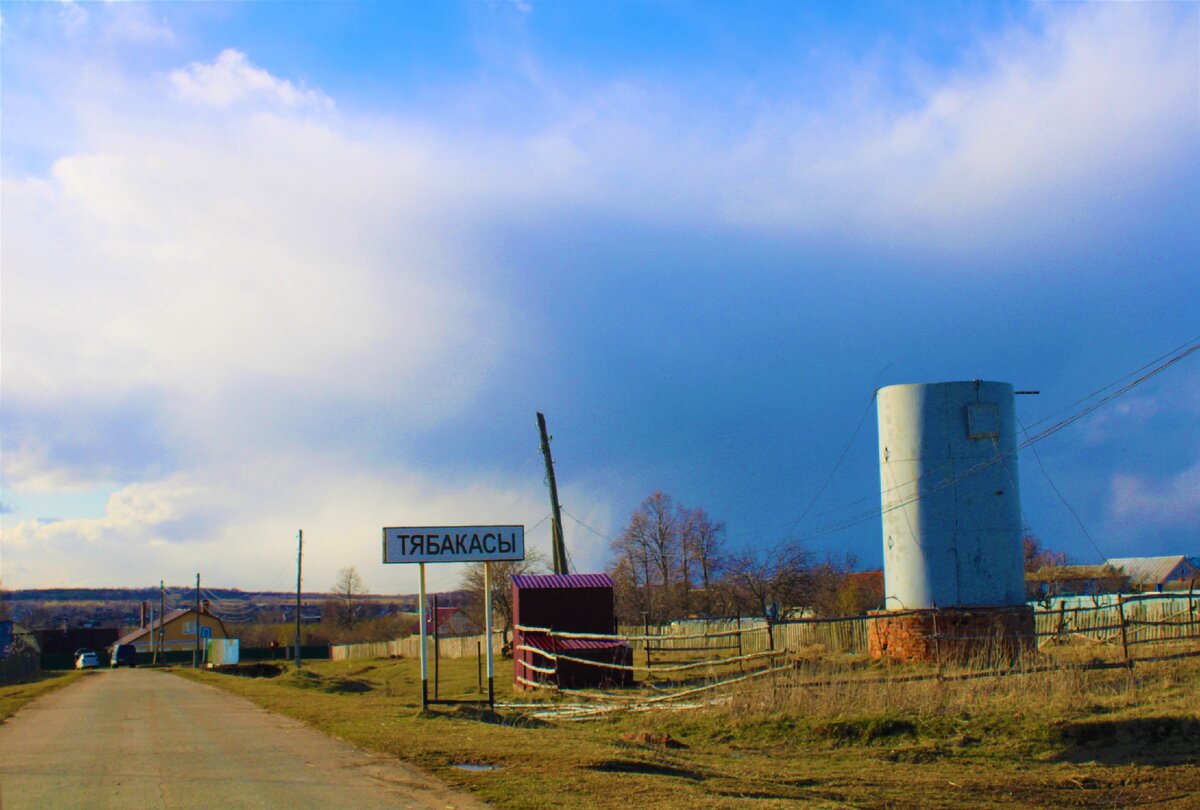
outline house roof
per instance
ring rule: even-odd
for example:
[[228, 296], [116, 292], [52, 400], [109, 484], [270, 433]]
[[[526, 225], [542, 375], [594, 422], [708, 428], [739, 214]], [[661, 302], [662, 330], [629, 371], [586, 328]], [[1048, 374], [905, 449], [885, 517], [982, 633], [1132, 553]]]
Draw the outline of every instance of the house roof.
[[864, 587], [871, 588], [882, 591], [884, 587], [884, 574], [882, 570], [868, 570], [870, 571], [852, 572], [847, 574], [847, 581], [856, 583]]
[[[152, 630], [156, 630], [163, 625], [168, 624], [186, 615], [196, 613], [194, 608], [174, 609], [147, 627], [139, 628], [117, 639], [114, 644], [124, 644], [135, 643], [150, 634]], [[213, 614], [206, 614], [215, 619], [221, 627], [223, 635], [228, 636], [228, 633], [221, 619]]]
[[614, 588], [614, 582], [608, 574], [551, 574], [549, 575], [512, 575], [512, 582], [519, 589], [552, 589], [575, 588]]
[[1072, 580], [1087, 580], [1129, 576], [1116, 567], [1107, 563], [1100, 565], [1044, 566], [1033, 572], [1027, 572], [1024, 578], [1028, 581], [1062, 582]]
[[1130, 576], [1132, 584], [1141, 585], [1153, 585], [1165, 582], [1180, 564], [1184, 563], [1192, 568], [1192, 574], [1200, 574], [1200, 570], [1184, 555], [1125, 558], [1115, 558], [1107, 560], [1107, 564], [1117, 568], [1121, 568]]
[[446, 607], [438, 606], [435, 611], [429, 610], [426, 614], [426, 624], [428, 628], [433, 628], [435, 625], [439, 627], [445, 626], [449, 620], [459, 613], [460, 608], [456, 606], [450, 606]]

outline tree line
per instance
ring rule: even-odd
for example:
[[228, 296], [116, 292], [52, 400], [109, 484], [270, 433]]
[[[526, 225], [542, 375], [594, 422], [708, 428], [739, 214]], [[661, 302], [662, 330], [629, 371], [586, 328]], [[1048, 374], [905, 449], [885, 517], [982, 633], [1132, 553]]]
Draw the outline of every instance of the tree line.
[[615, 583], [618, 617], [624, 623], [657, 623], [690, 616], [754, 615], [774, 619], [789, 610], [803, 609], [806, 615], [825, 616], [857, 615], [876, 607], [882, 595], [850, 576], [856, 563], [852, 556], [817, 558], [794, 538], [785, 536], [768, 541], [732, 547], [728, 542], [724, 523], [713, 519], [703, 507], [688, 507], [660, 491], [652, 493], [635, 509], [622, 533], [612, 541], [610, 573]]

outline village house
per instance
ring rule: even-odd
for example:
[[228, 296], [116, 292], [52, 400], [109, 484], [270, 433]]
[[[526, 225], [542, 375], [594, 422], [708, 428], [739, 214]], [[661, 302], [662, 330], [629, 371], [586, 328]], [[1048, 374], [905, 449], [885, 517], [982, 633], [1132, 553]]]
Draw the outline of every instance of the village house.
[[220, 618], [212, 614], [208, 600], [203, 600], [198, 618], [195, 608], [178, 609], [167, 613], [164, 617], [150, 622], [146, 611], [142, 610], [141, 627], [117, 639], [116, 644], [134, 644], [140, 652], [149, 652], [158, 647], [161, 637], [162, 651], [179, 650], [184, 651], [194, 649], [197, 642], [197, 626], [201, 643], [206, 639], [229, 639], [226, 629]]
[[1185, 588], [1192, 579], [1200, 579], [1200, 567], [1184, 555], [1131, 558], [1116, 558], [1107, 560], [1106, 564], [1124, 571], [1129, 577], [1133, 588], [1139, 590], [1163, 590], [1173, 583]]
[[1026, 598], [1030, 600], [1043, 600], [1061, 596], [1093, 596], [1103, 594], [1128, 592], [1130, 588], [1130, 577], [1118, 568], [1106, 564], [1102, 565], [1068, 565], [1044, 566], [1035, 572], [1026, 572], [1025, 577]]

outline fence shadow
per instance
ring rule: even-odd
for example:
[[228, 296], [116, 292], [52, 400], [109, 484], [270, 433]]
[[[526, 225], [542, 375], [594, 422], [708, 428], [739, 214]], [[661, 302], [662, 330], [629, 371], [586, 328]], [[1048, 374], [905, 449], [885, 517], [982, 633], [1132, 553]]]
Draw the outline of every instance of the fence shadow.
[[1060, 730], [1060, 738], [1067, 746], [1055, 759], [1072, 763], [1095, 762], [1106, 765], [1125, 765], [1132, 764], [1161, 766], [1195, 764], [1200, 750], [1200, 720], [1184, 716], [1167, 716], [1119, 720], [1091, 721], [1068, 724]]

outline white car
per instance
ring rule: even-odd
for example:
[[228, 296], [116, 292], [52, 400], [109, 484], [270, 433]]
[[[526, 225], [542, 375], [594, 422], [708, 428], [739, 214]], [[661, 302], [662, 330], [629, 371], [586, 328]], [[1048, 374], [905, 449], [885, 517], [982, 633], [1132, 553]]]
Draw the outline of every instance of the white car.
[[92, 651], [84, 651], [76, 659], [75, 668], [80, 670], [88, 668], [99, 668], [99, 660], [97, 654]]

